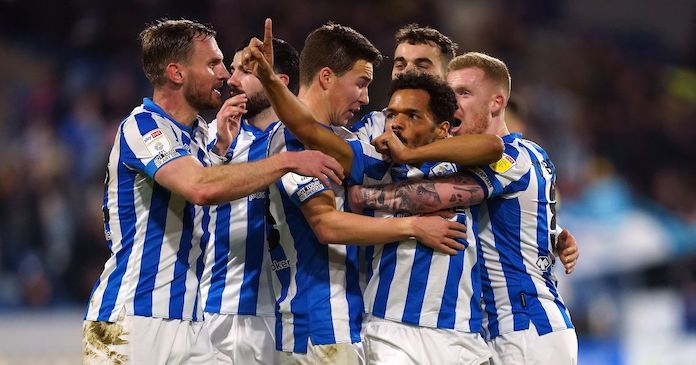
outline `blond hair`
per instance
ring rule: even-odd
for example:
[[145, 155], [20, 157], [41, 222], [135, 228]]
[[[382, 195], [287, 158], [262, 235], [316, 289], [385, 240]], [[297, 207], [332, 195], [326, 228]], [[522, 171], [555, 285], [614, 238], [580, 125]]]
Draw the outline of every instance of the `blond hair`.
[[496, 58], [480, 52], [469, 52], [456, 57], [448, 64], [448, 72], [450, 72], [473, 67], [481, 69], [484, 73], [486, 77], [500, 84], [505, 92], [505, 96], [509, 98], [511, 87], [511, 79], [509, 71], [504, 62]]

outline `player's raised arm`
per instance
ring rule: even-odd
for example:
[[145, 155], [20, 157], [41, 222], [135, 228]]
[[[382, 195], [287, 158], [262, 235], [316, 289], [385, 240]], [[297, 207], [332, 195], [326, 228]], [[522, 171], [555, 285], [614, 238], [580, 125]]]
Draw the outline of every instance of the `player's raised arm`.
[[391, 123], [388, 121], [384, 134], [375, 139], [373, 143], [379, 152], [391, 155], [392, 161], [409, 164], [418, 164], [430, 161], [446, 161], [455, 163], [465, 166], [473, 166], [489, 164], [497, 161], [502, 157], [503, 147], [502, 139], [498, 136], [485, 134], [473, 135], [461, 135], [443, 139], [424, 145], [410, 148], [405, 146], [390, 127]]
[[262, 83], [277, 115], [283, 123], [307, 148], [321, 151], [335, 158], [343, 167], [346, 174], [350, 173], [353, 156], [353, 152], [349, 145], [341, 138], [336, 135], [328, 128], [317, 121], [310, 110], [294, 95], [273, 71], [272, 21], [266, 18], [263, 42], [255, 38], [251, 40], [249, 46], [243, 51], [242, 64], [254, 72]]

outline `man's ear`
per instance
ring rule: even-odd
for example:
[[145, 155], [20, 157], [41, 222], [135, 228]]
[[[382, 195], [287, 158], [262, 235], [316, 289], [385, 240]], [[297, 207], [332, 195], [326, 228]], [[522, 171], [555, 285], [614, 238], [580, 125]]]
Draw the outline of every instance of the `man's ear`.
[[165, 69], [165, 74], [170, 81], [175, 84], [179, 85], [183, 83], [185, 76], [185, 72], [178, 63], [169, 63]]
[[502, 93], [498, 93], [494, 95], [490, 105], [491, 115], [494, 116], [498, 116], [504, 108], [506, 104], [506, 98]]
[[451, 126], [449, 121], [442, 121], [436, 128], [436, 135], [438, 139], [442, 139], [446, 138], [449, 134], [450, 128]]
[[317, 77], [319, 78], [319, 84], [323, 90], [327, 90], [334, 81], [335, 77], [335, 75], [333, 71], [328, 67], [323, 67], [318, 73]]
[[278, 76], [281, 80], [285, 86], [288, 86], [289, 82], [289, 76], [285, 74], [278, 74]]

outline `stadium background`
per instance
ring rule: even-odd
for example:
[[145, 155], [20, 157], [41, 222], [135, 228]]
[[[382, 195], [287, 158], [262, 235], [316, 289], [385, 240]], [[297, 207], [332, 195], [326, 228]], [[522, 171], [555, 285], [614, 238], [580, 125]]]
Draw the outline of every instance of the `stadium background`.
[[[274, 19], [274, 33], [300, 49], [308, 32], [330, 19], [363, 32], [386, 55], [393, 55], [393, 32], [410, 21], [433, 26], [460, 44], [460, 51], [480, 50], [501, 58], [509, 65], [526, 136], [544, 145], [559, 169], [560, 223], [576, 235], [582, 252], [576, 272], [569, 277], [558, 271], [560, 285], [579, 335], [580, 364], [693, 364], [696, 355], [696, 148], [696, 2], [688, 0], [651, 1], [645, 0], [586, 1], [554, 0], [409, 0], [308, 2], [299, 0], [265, 1], [198, 0], [192, 1], [132, 0], [105, 2], [82, 0], [48, 1], [0, 0], [0, 303], [0, 364], [66, 364], [78, 362], [81, 317], [88, 295], [108, 253], [102, 233], [101, 204], [105, 162], [118, 122], [151, 91], [141, 70], [137, 35], [147, 22], [163, 17], [185, 17], [212, 24], [218, 32], [218, 40], [228, 63], [238, 43], [248, 35], [261, 35], [264, 17]], [[391, 59], [377, 69], [370, 104], [364, 111], [379, 109], [385, 104]]]

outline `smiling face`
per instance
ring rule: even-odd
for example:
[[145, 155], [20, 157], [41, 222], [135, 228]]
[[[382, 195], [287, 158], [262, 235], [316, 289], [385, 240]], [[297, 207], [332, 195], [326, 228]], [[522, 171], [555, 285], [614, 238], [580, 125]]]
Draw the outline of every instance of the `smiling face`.
[[444, 79], [445, 70], [440, 50], [435, 44], [430, 42], [423, 44], [411, 44], [407, 42], [403, 42], [398, 45], [395, 51], [392, 73], [392, 80], [402, 73], [412, 71], [420, 72], [432, 75]]
[[192, 51], [188, 61], [181, 63], [181, 69], [185, 76], [183, 82], [183, 90], [184, 96], [189, 104], [197, 110], [202, 110], [219, 108], [222, 104], [222, 98], [219, 90], [230, 75], [223, 63], [223, 55], [218, 46], [214, 37], [200, 37], [195, 39]]
[[372, 63], [362, 60], [357, 60], [349, 71], [340, 76], [332, 74], [332, 81], [328, 87], [328, 102], [331, 109], [329, 112], [329, 122], [334, 125], [345, 126], [356, 113], [359, 112], [361, 106], [366, 105], [369, 101], [368, 87], [373, 77], [373, 67]]
[[450, 71], [447, 77], [448, 84], [454, 91], [457, 101], [457, 109], [454, 116], [461, 121], [461, 126], [452, 129], [452, 133], [456, 135], [463, 134], [480, 134], [485, 132], [489, 129], [492, 118], [492, 110], [497, 93], [495, 84], [487, 77], [482, 69], [475, 67], [470, 67], [452, 71]]
[[393, 93], [388, 106], [385, 110], [385, 114], [387, 122], [387, 127], [392, 129], [399, 139], [408, 147], [412, 148], [428, 144], [437, 139], [443, 138], [448, 134], [449, 124], [446, 122], [436, 123], [436, 118], [430, 109], [430, 96], [427, 91], [420, 89], [400, 89]]

